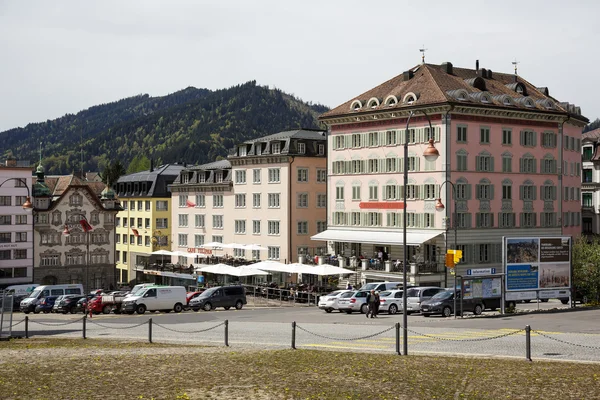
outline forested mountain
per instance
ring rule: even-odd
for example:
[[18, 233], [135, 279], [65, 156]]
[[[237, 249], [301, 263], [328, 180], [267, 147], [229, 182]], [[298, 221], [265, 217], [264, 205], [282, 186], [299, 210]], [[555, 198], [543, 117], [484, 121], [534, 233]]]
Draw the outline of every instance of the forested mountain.
[[303, 127], [318, 128], [317, 116], [329, 109], [323, 106], [305, 103], [279, 90], [256, 85], [255, 80], [232, 88], [213, 91], [191, 87], [163, 97], [153, 97], [141, 95], [93, 107], [75, 114], [69, 114], [57, 119], [0, 132], [0, 152], [5, 158], [10, 152], [19, 160], [37, 161], [40, 141], [42, 144], [43, 163], [48, 174], [68, 173], [81, 170], [81, 154], [83, 150], [84, 171], [101, 171], [108, 163], [118, 160], [125, 166], [137, 155], [142, 154], [155, 160], [155, 165], [174, 162], [185, 162], [195, 164], [211, 162], [219, 157], [226, 157], [228, 151], [235, 143], [285, 130]]

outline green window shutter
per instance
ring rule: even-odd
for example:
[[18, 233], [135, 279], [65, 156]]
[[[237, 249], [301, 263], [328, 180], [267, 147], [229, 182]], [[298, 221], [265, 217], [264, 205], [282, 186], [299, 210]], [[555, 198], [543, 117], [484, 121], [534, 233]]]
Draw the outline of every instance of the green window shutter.
[[400, 185], [399, 188], [399, 194], [401, 199], [404, 199], [405, 187], [402, 185]]
[[535, 186], [533, 186], [532, 195], [533, 193], [533, 200], [537, 200], [537, 191]]
[[398, 164], [399, 162], [398, 168], [399, 166], [398, 171], [400, 172], [404, 172], [404, 158], [398, 158]]
[[467, 184], [466, 187], [466, 200], [471, 200], [472, 196], [472, 186], [471, 184]]
[[502, 214], [504, 213], [499, 212], [498, 215], [498, 222], [499, 226], [497, 227], [502, 228], [505, 226], [501, 226], [503, 223]]
[[518, 215], [520, 215], [520, 227], [523, 227], [524, 223], [524, 213], [522, 212]]
[[475, 159], [476, 157], [476, 171], [481, 171], [480, 166], [480, 156], [476, 156]]
[[406, 131], [404, 130], [400, 130], [398, 131], [399, 139], [399, 144], [403, 145], [406, 141]]
[[440, 131], [440, 127], [434, 127], [434, 138], [435, 142], [440, 142], [440, 137], [441, 133]]
[[480, 186], [482, 185], [476, 184], [476, 194], [475, 198], [479, 200], [480, 198]]
[[435, 228], [435, 213], [430, 213], [431, 219], [431, 228]]
[[525, 133], [524, 131], [520, 131], [520, 145], [523, 146], [525, 142]]
[[520, 158], [519, 161], [519, 172], [523, 173], [524, 171], [524, 162], [523, 158]]
[[420, 171], [420, 157], [416, 157], [415, 164], [415, 171]]
[[476, 218], [476, 223], [475, 227], [478, 228], [482, 227], [481, 226], [481, 214], [479, 213], [477, 213], [475, 214]]
[[494, 172], [495, 168], [494, 170], [494, 157], [490, 157], [490, 171], [493, 172]]
[[440, 185], [436, 184], [434, 187], [434, 197], [437, 199], [441, 197], [440, 194]]
[[533, 147], [536, 147], [537, 145], [537, 134], [536, 136], [535, 131], [532, 136], [533, 138]]
[[524, 199], [524, 186], [522, 185], [520, 186], [519, 187], [519, 199], [522, 200]]
[[494, 213], [490, 213], [490, 228], [493, 228], [494, 226], [494, 215], [495, 215]]
[[551, 192], [552, 190], [552, 200], [557, 200], [557, 187], [555, 186], [553, 186]]
[[466, 213], [466, 218], [465, 225], [466, 223], [466, 228], [471, 228], [472, 226], [472, 213]]

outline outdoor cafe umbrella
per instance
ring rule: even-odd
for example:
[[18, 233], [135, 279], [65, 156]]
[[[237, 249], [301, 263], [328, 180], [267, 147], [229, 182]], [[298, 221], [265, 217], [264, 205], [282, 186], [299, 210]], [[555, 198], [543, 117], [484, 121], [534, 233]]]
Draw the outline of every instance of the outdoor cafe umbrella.
[[244, 246], [243, 249], [253, 251], [267, 250], [268, 249], [257, 244], [250, 244]]
[[251, 268], [247, 266], [245, 268], [237, 267], [233, 267], [227, 264], [219, 263], [220, 264], [210, 265], [201, 268], [197, 271], [216, 274], [236, 276], [236, 277], [258, 275], [268, 275], [269, 273], [255, 268]]
[[328, 264], [322, 264], [313, 267], [311, 266], [307, 268], [305, 272], [301, 272], [303, 273], [310, 274], [322, 276], [327, 275], [350, 274], [354, 274], [357, 272], [355, 271], [335, 266]]
[[262, 270], [279, 272], [290, 273], [298, 273], [294, 268], [289, 266], [289, 264], [285, 264], [275, 261], [266, 260], [268, 261], [261, 261], [248, 266]]
[[161, 255], [163, 264], [164, 264], [164, 256], [167, 255], [171, 256], [174, 255], [174, 252], [167, 250], [159, 250], [152, 252], [151, 255]]

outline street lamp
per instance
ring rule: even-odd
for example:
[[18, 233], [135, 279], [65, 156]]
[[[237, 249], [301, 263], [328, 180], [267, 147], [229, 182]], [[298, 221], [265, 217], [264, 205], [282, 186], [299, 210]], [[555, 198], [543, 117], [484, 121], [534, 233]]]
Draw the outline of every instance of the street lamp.
[[408, 356], [408, 342], [407, 344], [408, 335], [407, 322], [408, 324], [407, 311], [407, 268], [408, 264], [407, 249], [407, 197], [408, 175], [408, 169], [409, 165], [408, 160], [408, 141], [409, 124], [411, 119], [415, 112], [420, 112], [427, 118], [430, 129], [430, 135], [429, 144], [423, 155], [427, 161], [435, 161], [439, 156], [439, 152], [434, 146], [434, 142], [433, 137], [434, 133], [430, 118], [424, 111], [418, 110], [414, 110], [409, 113], [406, 124], [406, 128], [404, 142], [404, 185], [403, 208], [403, 354]]
[[9, 178], [5, 180], [0, 184], [0, 188], [5, 183], [9, 181], [14, 180], [19, 182], [22, 183], [27, 190], [27, 196], [25, 201], [22, 205], [22, 208], [27, 212], [32, 212], [33, 210], [33, 206], [31, 202], [30, 193], [30, 191], [25, 180], [21, 178]]
[[[456, 188], [454, 183], [448, 180], [446, 180], [441, 184], [440, 189], [440, 198], [438, 198], [435, 207], [436, 211], [444, 211], [445, 207], [441, 199], [441, 192], [443, 187], [447, 182], [451, 185], [455, 201], [454, 206], [452, 221], [454, 228], [454, 245], [455, 251], [457, 246], [457, 230], [458, 226], [457, 213], [457, 205], [456, 207], [457, 195]], [[445, 242], [446, 249], [446, 253], [448, 253], [448, 242], [447, 233], [449, 228], [447, 224], [446, 229], [446, 238]], [[444, 283], [447, 288], [447, 268], [445, 268], [445, 276]]]
[[[89, 278], [90, 254], [89, 247], [90, 245], [89, 232], [92, 228], [86, 216], [82, 213], [75, 213], [74, 215], [82, 217], [79, 221], [86, 235], [86, 248], [85, 271], [85, 290], [89, 292]], [[65, 224], [63, 235], [67, 237], [71, 235], [68, 225], [69, 224]]]

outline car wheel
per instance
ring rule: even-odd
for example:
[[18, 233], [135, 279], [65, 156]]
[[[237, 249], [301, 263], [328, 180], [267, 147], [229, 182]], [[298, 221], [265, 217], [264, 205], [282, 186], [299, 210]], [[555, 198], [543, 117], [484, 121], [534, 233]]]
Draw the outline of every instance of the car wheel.
[[181, 303], [176, 303], [178, 304], [175, 304], [173, 311], [177, 313], [181, 313], [183, 311], [183, 307]]
[[516, 306], [516, 302], [514, 301], [510, 301], [507, 303], [507, 307], [511, 308], [515, 308]]
[[541, 302], [545, 302], [544, 303], [549, 301], [549, 299], [541, 299]]
[[406, 313], [407, 315], [411, 315], [413, 313], [411, 311], [407, 311]]
[[134, 311], [127, 311], [126, 314], [130, 315], [134, 314]]
[[451, 316], [452, 312], [450, 308], [451, 307], [444, 307], [442, 311], [442, 313], [443, 317], [447, 317], [446, 318]]
[[238, 300], [235, 305], [236, 310], [241, 310], [243, 306], [243, 302], [240, 300]]
[[564, 304], [568, 304], [569, 300], [570, 299], [560, 299], [561, 303]]
[[389, 308], [388, 313], [393, 315], [397, 313], [398, 312], [398, 308], [395, 304], [391, 304]]
[[195, 312], [198, 312], [199, 310], [199, 308], [193, 308], [191, 309]]
[[110, 314], [111, 310], [111, 306], [107, 305], [105, 305], [102, 310], [102, 313], [105, 314]]
[[46, 314], [51, 313], [49, 312], [51, 311], [47, 310], [42, 311]]
[[207, 303], [204, 304], [203, 309], [205, 311], [211, 311], [212, 309], [212, 304], [207, 302]]
[[74, 308], [71, 308], [70, 311], [71, 314], [76, 314], [77, 312], [78, 311]]
[[140, 305], [138, 305], [136, 309], [137, 314], [144, 314], [146, 311], [146, 306], [142, 304]]
[[366, 314], [368, 310], [368, 306], [367, 304], [363, 304], [360, 309], [360, 311], [362, 314]]
[[348, 314], [351, 314], [352, 312], [352, 310], [346, 310], [344, 311]]
[[34, 314], [38, 314], [41, 312], [39, 310], [35, 310], [34, 313]]
[[531, 301], [531, 299], [527, 299], [522, 301], [525, 303], [530, 303]]
[[224, 309], [226, 310], [228, 310], [232, 307], [228, 306], [225, 306]]
[[477, 304], [474, 309], [473, 313], [475, 314], [473, 315], [481, 315], [483, 310], [482, 306], [479, 304]]
[[326, 313], [331, 313], [332, 311], [332, 309], [330, 308], [328, 308], [326, 309], [325, 310]]
[[29, 311], [23, 311], [24, 314], [28, 314], [31, 312]]
[[424, 318], [425, 317], [430, 317], [430, 314], [422, 314]]

